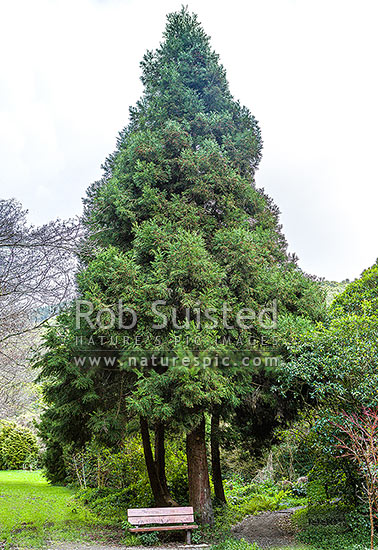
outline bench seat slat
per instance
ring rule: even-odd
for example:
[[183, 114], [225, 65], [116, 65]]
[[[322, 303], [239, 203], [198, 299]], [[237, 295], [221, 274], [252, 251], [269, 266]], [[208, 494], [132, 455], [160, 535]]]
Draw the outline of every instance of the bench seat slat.
[[129, 517], [129, 522], [134, 525], [159, 524], [171, 524], [189, 523], [194, 521], [194, 517], [190, 513], [185, 515], [168, 516], [155, 516], [147, 517], [149, 516], [139, 517]]
[[130, 533], [131, 532], [143, 532], [156, 531], [177, 530], [189, 530], [196, 529], [199, 527], [196, 525], [180, 525], [178, 526], [165, 526], [149, 527], [129, 528]]
[[135, 517], [150, 516], [157, 516], [170, 515], [168, 516], [176, 515], [193, 514], [193, 507], [163, 507], [159, 508], [133, 509], [128, 509], [128, 516], [130, 517], [137, 516]]

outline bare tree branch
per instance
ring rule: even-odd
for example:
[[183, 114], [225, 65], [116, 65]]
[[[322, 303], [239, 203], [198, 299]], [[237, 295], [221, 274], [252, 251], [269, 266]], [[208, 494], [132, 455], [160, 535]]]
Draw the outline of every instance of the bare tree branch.
[[0, 200], [0, 415], [4, 415], [4, 404], [9, 411], [11, 395], [15, 397], [20, 394], [21, 382], [28, 383], [30, 374], [26, 373], [27, 369], [26, 362], [32, 342], [36, 340], [37, 328], [58, 311], [62, 304], [72, 299], [75, 293], [75, 275], [78, 249], [82, 233], [81, 225], [78, 220], [54, 221], [39, 227], [27, 225], [26, 213], [16, 200]]

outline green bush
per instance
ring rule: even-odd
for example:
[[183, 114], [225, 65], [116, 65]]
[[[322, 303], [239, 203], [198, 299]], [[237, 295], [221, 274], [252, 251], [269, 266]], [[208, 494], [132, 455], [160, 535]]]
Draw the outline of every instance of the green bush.
[[273, 463], [275, 479], [284, 479], [293, 482], [304, 475], [308, 478], [308, 483], [298, 485], [292, 483], [292, 493], [298, 496], [307, 496], [311, 505], [325, 502], [334, 499], [339, 499], [357, 506], [358, 497], [361, 493], [361, 483], [355, 465], [345, 458], [340, 458], [339, 453], [336, 447], [337, 441], [334, 427], [332, 421], [337, 421], [337, 417], [330, 415], [329, 411], [320, 409], [307, 414], [289, 428], [279, 433], [280, 443], [273, 448]]
[[354, 549], [357, 550], [367, 548], [369, 540], [369, 522], [368, 517], [357, 509], [352, 509], [344, 504], [323, 504], [310, 507], [306, 509], [296, 511], [293, 515], [292, 521], [294, 525], [299, 531], [297, 537], [300, 542], [310, 544], [320, 550], [350, 550]]
[[[93, 444], [88, 445], [84, 450], [79, 453], [73, 454], [66, 450], [66, 461], [70, 466], [71, 480], [80, 482], [81, 488], [76, 497], [79, 501], [86, 503], [94, 511], [103, 518], [112, 517], [122, 521], [128, 508], [150, 507], [154, 504], [145, 464], [142, 443], [138, 437], [131, 437], [117, 450], [111, 449]], [[182, 449], [174, 442], [168, 442], [166, 450], [166, 472], [168, 484], [173, 498], [182, 506], [188, 504], [188, 492], [186, 458]]]
[[344, 524], [346, 523], [347, 514], [351, 512], [351, 507], [343, 504], [323, 504], [321, 505], [316, 505], [295, 511], [292, 518], [293, 523], [300, 529], [303, 529], [309, 526], [327, 525]]
[[100, 517], [116, 519], [120, 522], [125, 519], [127, 508], [150, 507], [154, 505], [150, 486], [143, 481], [133, 484], [126, 488], [119, 490], [115, 490], [111, 488], [96, 489], [90, 488], [80, 490], [75, 497], [78, 501], [85, 504]]
[[34, 468], [38, 467], [39, 451], [37, 440], [33, 433], [28, 429], [12, 422], [0, 421], [0, 470], [13, 470], [29, 468]]
[[[130, 437], [115, 449], [99, 445], [94, 442], [87, 444], [85, 448], [77, 452], [69, 448], [65, 448], [64, 455], [67, 471], [72, 482], [79, 483], [82, 488], [111, 488], [117, 490], [127, 488], [142, 481], [148, 486], [148, 476], [146, 468], [142, 443], [139, 437]], [[166, 470], [167, 480], [174, 498], [182, 505], [188, 501], [186, 457], [184, 451], [174, 442], [168, 442], [166, 446]]]
[[123, 538], [121, 543], [128, 547], [136, 546], [140, 546], [141, 545], [141, 541], [139, 535], [135, 534], [127, 533]]
[[51, 437], [45, 442], [45, 447], [42, 456], [42, 463], [44, 475], [49, 482], [56, 485], [63, 485], [67, 480], [67, 473], [63, 450], [61, 445], [58, 441]]
[[307, 476], [314, 464], [316, 457], [314, 454], [313, 442], [312, 425], [315, 419], [313, 411], [303, 411], [300, 415], [298, 420], [288, 428], [282, 430], [278, 430], [275, 434], [279, 441], [269, 450], [272, 452], [273, 460], [274, 479], [281, 480], [288, 480], [294, 483], [299, 477]]
[[142, 545], [147, 546], [155, 546], [159, 544], [160, 542], [158, 534], [155, 532], [149, 532], [139, 535], [139, 537], [140, 541]]
[[321, 411], [313, 428], [311, 436], [312, 443], [311, 446], [315, 459], [314, 464], [308, 476], [308, 480], [307, 493], [310, 504], [320, 503], [334, 499], [338, 499], [356, 506], [359, 500], [358, 496], [361, 495], [361, 480], [358, 474], [356, 465], [345, 457], [341, 458], [336, 446], [337, 442], [335, 429], [331, 421], [337, 421], [338, 417], [332, 416], [326, 411]]

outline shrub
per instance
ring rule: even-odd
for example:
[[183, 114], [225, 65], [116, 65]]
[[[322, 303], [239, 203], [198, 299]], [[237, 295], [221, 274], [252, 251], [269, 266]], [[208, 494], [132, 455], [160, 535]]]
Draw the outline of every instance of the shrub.
[[39, 455], [39, 449], [36, 437], [29, 429], [18, 425], [12, 422], [0, 421], [0, 469], [5, 470], [13, 470], [37, 466]]
[[67, 480], [67, 473], [62, 446], [58, 441], [51, 437], [45, 442], [45, 448], [42, 457], [42, 464], [44, 472], [44, 475], [49, 482], [55, 485], [58, 484], [64, 484]]
[[[118, 490], [126, 488], [143, 481], [145, 485], [149, 485], [142, 444], [139, 437], [130, 437], [115, 449], [99, 445], [93, 442], [87, 444], [85, 448], [78, 452], [74, 452], [71, 448], [66, 448], [64, 454], [67, 469], [73, 482], [78, 482], [81, 488], [110, 488]], [[168, 442], [166, 450], [166, 470], [167, 480], [174, 498], [181, 504], [185, 504], [188, 500], [186, 457], [184, 451], [174, 442]]]
[[[132, 437], [124, 441], [121, 447], [115, 450], [90, 443], [83, 451], [75, 454], [70, 453], [66, 450], [66, 462], [70, 465], [71, 479], [79, 481], [81, 489], [77, 494], [77, 499], [89, 505], [91, 509], [102, 517], [116, 517], [120, 522], [124, 519], [127, 508], [151, 507], [154, 503], [144, 459], [143, 448], [139, 437]], [[168, 442], [166, 450], [166, 472], [168, 484], [171, 490], [172, 497], [182, 506], [188, 504], [188, 492], [186, 459], [185, 454], [175, 442]]]
[[275, 434], [279, 442], [271, 448], [273, 459], [273, 469], [274, 479], [282, 480], [283, 479], [294, 482], [299, 478], [307, 475], [312, 468], [316, 459], [314, 455], [313, 442], [312, 426], [315, 420], [314, 411], [305, 411], [300, 414], [299, 419], [288, 428], [282, 430], [278, 430]]
[[294, 525], [299, 531], [297, 536], [298, 540], [304, 543], [310, 544], [320, 550], [353, 550], [361, 550], [366, 548], [369, 542], [369, 521], [367, 516], [361, 513], [358, 509], [354, 509], [342, 504], [333, 505], [329, 504], [323, 504], [296, 511], [293, 515], [292, 521]]
[[139, 535], [139, 537], [140, 541], [142, 545], [147, 546], [154, 546], [159, 544], [160, 543], [158, 534], [155, 532], [149, 532]]
[[340, 452], [334, 449], [337, 442], [333, 423], [335, 416], [330, 414], [328, 410], [318, 410], [309, 414], [291, 427], [281, 433], [281, 443], [274, 450], [274, 466], [276, 477], [283, 478], [292, 481], [296, 480], [298, 476], [306, 476], [309, 482], [304, 485], [292, 484], [292, 492], [298, 496], [307, 496], [310, 504], [313, 505], [334, 499], [341, 499], [345, 502], [357, 504], [361, 486], [356, 467], [345, 458], [340, 458]]
[[125, 546], [130, 547], [135, 546], [139, 546], [141, 545], [141, 541], [139, 535], [133, 534], [129, 534], [128, 532], [122, 540], [122, 542]]
[[125, 517], [127, 508], [149, 507], [153, 507], [153, 500], [150, 486], [142, 480], [121, 490], [115, 490], [111, 488], [95, 489], [89, 488], [80, 490], [76, 495], [77, 500], [87, 505], [99, 516], [103, 518], [115, 519], [121, 522]]
[[351, 510], [351, 508], [343, 504], [324, 504], [320, 505], [310, 506], [307, 508], [295, 511], [292, 517], [293, 524], [300, 529], [303, 529], [309, 526], [328, 525], [333, 525], [343, 523], [345, 524], [347, 515]]

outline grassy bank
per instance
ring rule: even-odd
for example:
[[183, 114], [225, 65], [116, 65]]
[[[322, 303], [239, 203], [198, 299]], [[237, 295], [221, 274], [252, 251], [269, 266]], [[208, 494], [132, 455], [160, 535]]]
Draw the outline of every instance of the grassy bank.
[[40, 472], [18, 471], [0, 471], [0, 541], [6, 543], [6, 548], [13, 544], [30, 547], [42, 547], [47, 540], [79, 540], [90, 539], [93, 532], [97, 530], [101, 531], [101, 524], [95, 515], [73, 500], [74, 491], [67, 488], [49, 485]]

